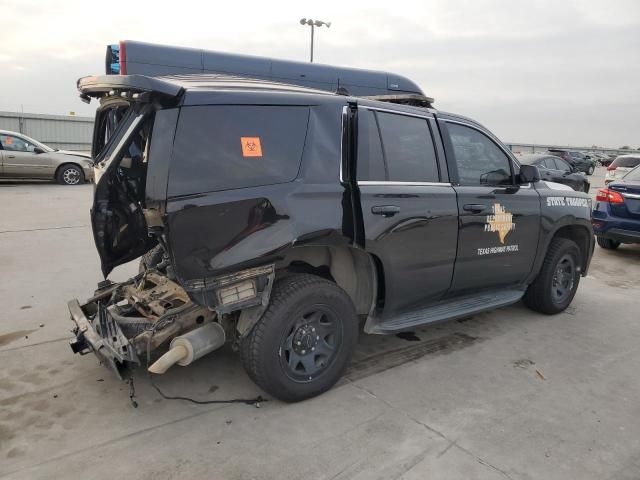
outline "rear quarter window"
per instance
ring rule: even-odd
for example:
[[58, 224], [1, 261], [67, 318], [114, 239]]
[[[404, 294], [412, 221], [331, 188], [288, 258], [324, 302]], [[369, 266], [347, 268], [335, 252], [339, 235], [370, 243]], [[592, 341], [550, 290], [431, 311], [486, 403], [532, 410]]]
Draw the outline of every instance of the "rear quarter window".
[[232, 106], [216, 105], [183, 107], [180, 113], [173, 150], [168, 187], [168, 196], [174, 196], [290, 182], [296, 178], [299, 170], [308, 124], [309, 106], [254, 106], [240, 105]]

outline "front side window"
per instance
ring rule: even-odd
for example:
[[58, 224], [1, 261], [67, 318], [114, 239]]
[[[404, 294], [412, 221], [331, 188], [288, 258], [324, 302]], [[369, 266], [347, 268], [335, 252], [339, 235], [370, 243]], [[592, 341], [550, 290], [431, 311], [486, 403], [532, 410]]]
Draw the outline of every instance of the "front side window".
[[289, 182], [295, 179], [299, 171], [306, 135], [310, 108], [305, 106], [208, 105], [183, 107], [180, 112], [171, 162], [168, 190], [170, 196], [184, 195]]
[[572, 169], [570, 165], [565, 161], [559, 158], [555, 159], [554, 158], [556, 165], [557, 163], [557, 169], [564, 172], [570, 172]]
[[475, 129], [460, 124], [449, 123], [448, 128], [452, 143], [458, 172], [459, 181], [460, 185], [506, 185], [512, 183], [511, 168], [511, 162], [508, 156], [487, 136]]
[[11, 135], [0, 134], [0, 142], [4, 150], [18, 152], [33, 152], [35, 147], [36, 146], [19, 137]]

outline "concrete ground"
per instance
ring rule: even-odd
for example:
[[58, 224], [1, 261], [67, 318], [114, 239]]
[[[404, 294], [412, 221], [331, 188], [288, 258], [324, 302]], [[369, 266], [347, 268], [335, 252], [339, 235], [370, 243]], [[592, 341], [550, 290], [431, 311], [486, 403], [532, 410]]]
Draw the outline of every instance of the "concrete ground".
[[[0, 401], [0, 478], [27, 479], [125, 477], [140, 479], [201, 478], [214, 479], [455, 479], [640, 479], [640, 318], [639, 314], [640, 246], [623, 246], [615, 253], [597, 248], [590, 273], [582, 282], [572, 306], [562, 315], [550, 317], [530, 312], [520, 304], [466, 320], [422, 328], [411, 341], [394, 337], [362, 336], [352, 367], [340, 385], [318, 398], [292, 405], [269, 400], [258, 408], [241, 404], [201, 405], [161, 399], [142, 374], [135, 379], [139, 408], [131, 407], [126, 386], [120, 383], [91, 356], [73, 356], [67, 344], [71, 327], [65, 302], [73, 297], [86, 298], [101, 278], [89, 226], [88, 212], [92, 186], [64, 187], [51, 184], [0, 183]], [[262, 393], [246, 376], [234, 354], [224, 349], [183, 368], [178, 366], [157, 381], [166, 393], [216, 399], [253, 396]], [[131, 263], [116, 270], [114, 279], [124, 279], [137, 268]], [[603, 179], [599, 170], [593, 180]]]

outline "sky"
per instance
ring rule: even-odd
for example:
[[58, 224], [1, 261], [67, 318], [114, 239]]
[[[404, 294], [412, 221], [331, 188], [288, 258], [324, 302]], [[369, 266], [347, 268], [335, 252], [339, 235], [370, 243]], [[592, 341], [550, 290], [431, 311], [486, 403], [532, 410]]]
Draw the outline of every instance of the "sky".
[[640, 147], [640, 0], [509, 0], [333, 1], [258, 1], [220, 2], [147, 0], [98, 2], [90, 0], [0, 0], [3, 21], [0, 35], [0, 110], [63, 114], [92, 115], [96, 106], [80, 103], [75, 88], [77, 77], [104, 72], [105, 45], [126, 39], [303, 61], [309, 60], [309, 28], [299, 25], [302, 17], [331, 21], [331, 28], [316, 29], [314, 61], [318, 63], [391, 71], [408, 77], [418, 83], [427, 95], [435, 98], [435, 108], [465, 115], [482, 123], [505, 142], [618, 147], [625, 145]]

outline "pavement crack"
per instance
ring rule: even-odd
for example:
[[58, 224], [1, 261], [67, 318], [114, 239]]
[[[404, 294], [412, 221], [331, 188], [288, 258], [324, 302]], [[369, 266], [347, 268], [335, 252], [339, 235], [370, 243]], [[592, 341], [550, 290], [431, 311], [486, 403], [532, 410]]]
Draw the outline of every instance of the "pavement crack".
[[30, 232], [41, 231], [56, 230], [67, 229], [84, 228], [90, 226], [87, 224], [83, 225], [76, 225], [68, 226], [54, 227], [36, 228], [28, 229], [6, 230], [0, 231], [0, 234], [9, 233], [15, 233]]
[[437, 454], [437, 458], [439, 458], [446, 454], [453, 446], [457, 446], [457, 445], [456, 441], [451, 441], [444, 450]]
[[486, 461], [479, 457], [476, 457], [476, 459], [479, 463], [492, 469], [501, 474], [506, 478], [513, 480], [513, 477], [512, 477], [505, 471]]
[[[448, 446], [443, 451], [437, 455], [438, 458], [444, 455], [450, 448], [454, 447], [466, 454], [474, 458], [478, 463], [499, 473], [509, 480], [513, 480], [513, 477], [507, 472], [491, 463], [483, 458], [476, 455], [471, 451], [457, 443], [457, 440], [451, 440], [442, 432], [417, 419], [407, 412], [406, 412], [380, 397], [370, 390], [350, 380], [349, 381], [354, 387], [366, 393], [377, 400], [383, 403], [391, 409], [404, 414], [408, 419], [448, 442]], [[420, 461], [410, 464], [403, 474], [415, 467]]]

